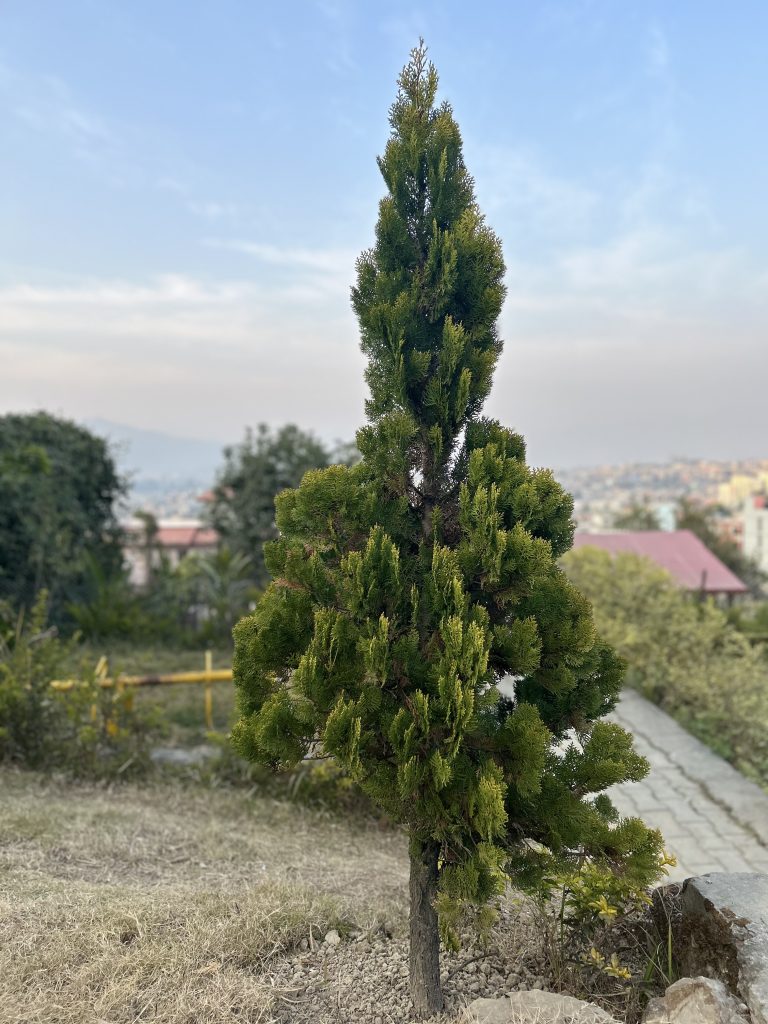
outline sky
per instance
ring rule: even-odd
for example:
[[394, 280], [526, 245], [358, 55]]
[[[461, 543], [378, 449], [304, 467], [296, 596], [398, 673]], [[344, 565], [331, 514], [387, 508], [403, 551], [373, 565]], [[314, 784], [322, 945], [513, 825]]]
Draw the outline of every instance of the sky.
[[505, 345], [486, 412], [525, 434], [533, 464], [564, 466], [686, 457], [766, 457], [765, 405], [768, 365], [768, 203], [765, 198], [768, 6], [763, 1], [617, 0], [367, 3], [362, 0], [207, 0], [0, 0], [0, 412], [43, 408], [78, 420], [98, 418], [187, 437], [237, 441], [247, 424], [296, 422], [327, 440], [350, 438], [364, 419], [363, 361], [349, 298], [357, 253], [371, 245], [382, 184], [374, 158], [384, 149], [397, 74], [421, 34], [440, 74], [440, 95], [452, 104], [481, 207], [504, 244], [508, 293], [500, 324]]

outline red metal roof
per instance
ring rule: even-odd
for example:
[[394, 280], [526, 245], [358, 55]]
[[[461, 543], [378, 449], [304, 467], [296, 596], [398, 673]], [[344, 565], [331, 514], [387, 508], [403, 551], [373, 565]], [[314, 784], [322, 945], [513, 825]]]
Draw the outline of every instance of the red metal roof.
[[612, 552], [627, 552], [646, 557], [668, 571], [679, 584], [687, 589], [713, 594], [722, 593], [737, 594], [749, 592], [745, 584], [712, 553], [694, 533], [689, 530], [672, 531], [618, 531], [602, 533], [577, 533], [574, 538], [574, 548], [593, 546]]
[[213, 529], [206, 527], [180, 525], [178, 526], [162, 526], [158, 529], [155, 539], [157, 544], [163, 547], [188, 548], [195, 548], [216, 547], [218, 540], [218, 533]]

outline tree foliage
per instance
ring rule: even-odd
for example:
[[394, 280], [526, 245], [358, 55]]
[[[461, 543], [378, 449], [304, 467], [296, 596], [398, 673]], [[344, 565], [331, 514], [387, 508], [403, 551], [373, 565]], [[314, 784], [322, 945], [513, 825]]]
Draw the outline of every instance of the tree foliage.
[[599, 630], [628, 662], [628, 680], [744, 772], [765, 784], [768, 780], [768, 667], [760, 649], [732, 626], [726, 613], [711, 602], [700, 602], [681, 590], [669, 574], [649, 560], [629, 553], [610, 554], [595, 548], [585, 547], [569, 553], [562, 562], [570, 578], [592, 601]]
[[319, 440], [291, 423], [273, 432], [264, 424], [260, 424], [256, 431], [248, 430], [242, 444], [224, 449], [225, 461], [214, 488], [208, 517], [226, 545], [234, 552], [250, 559], [251, 573], [255, 582], [262, 587], [268, 581], [263, 552], [264, 544], [277, 536], [275, 521], [275, 496], [285, 489], [297, 486], [307, 470], [328, 467], [332, 454]]
[[709, 506], [684, 497], [679, 500], [676, 516], [676, 529], [686, 529], [692, 532], [740, 579], [757, 595], [764, 586], [767, 579], [753, 559], [746, 555], [734, 539], [724, 534], [718, 523], [719, 513], [723, 512], [715, 506]]
[[633, 502], [614, 518], [613, 525], [615, 529], [644, 531], [649, 530], [654, 531], [662, 528], [656, 513], [647, 503]]
[[96, 564], [100, 571], [109, 575], [120, 572], [122, 557], [114, 505], [125, 491], [106, 442], [78, 425], [41, 412], [30, 415], [13, 414], [0, 417], [0, 597], [19, 607], [31, 607], [42, 589], [49, 593], [51, 614], [58, 618], [67, 602], [81, 600], [87, 592], [89, 565]]
[[391, 133], [379, 165], [388, 192], [380, 202], [375, 245], [360, 256], [352, 299], [367, 360], [368, 422], [356, 435], [362, 463], [311, 471], [277, 499], [278, 538], [266, 545], [266, 565], [273, 579], [254, 613], [236, 626], [235, 670], [240, 712], [233, 740], [246, 757], [284, 769], [321, 749], [345, 768], [364, 791], [409, 831], [411, 861], [411, 988], [418, 1013], [441, 1008], [435, 909], [446, 941], [455, 943], [462, 914], [472, 909], [481, 925], [489, 923], [488, 901], [501, 892], [510, 871], [521, 884], [588, 857], [645, 880], [655, 874], [661, 838], [637, 820], [619, 820], [604, 790], [614, 783], [642, 777], [648, 769], [621, 728], [598, 720], [614, 706], [621, 684], [622, 663], [596, 633], [589, 605], [557, 565], [573, 540], [572, 501], [548, 471], [527, 468], [523, 438], [480, 414], [502, 346], [496, 324], [504, 296], [502, 247], [477, 206], [451, 107], [436, 102], [437, 76], [421, 45], [403, 71], [390, 117]]

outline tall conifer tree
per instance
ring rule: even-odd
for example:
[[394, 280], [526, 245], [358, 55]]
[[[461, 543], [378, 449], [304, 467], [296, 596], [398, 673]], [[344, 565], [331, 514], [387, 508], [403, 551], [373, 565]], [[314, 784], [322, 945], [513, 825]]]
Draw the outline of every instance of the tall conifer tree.
[[527, 468], [523, 438], [480, 414], [502, 346], [495, 326], [504, 298], [502, 247], [478, 208], [450, 106], [436, 103], [437, 75], [421, 43], [404, 69], [390, 114], [391, 133], [379, 165], [388, 192], [380, 202], [375, 246], [360, 256], [352, 298], [368, 363], [368, 423], [356, 435], [362, 463], [307, 472], [300, 487], [277, 497], [278, 538], [266, 551], [272, 581], [255, 612], [236, 627], [235, 671], [240, 713], [233, 740], [244, 756], [280, 769], [320, 751], [335, 758], [367, 794], [408, 831], [410, 858], [411, 992], [417, 1014], [441, 1010], [439, 938], [454, 944], [461, 915], [473, 910], [485, 924], [491, 915], [488, 904], [510, 877], [519, 885], [590, 857], [644, 881], [655, 875], [662, 838], [635, 819], [619, 820], [604, 790], [614, 783], [641, 778], [648, 768], [620, 727], [599, 721], [614, 705], [621, 685], [621, 662], [596, 635], [589, 604], [567, 580], [556, 562], [572, 543], [572, 503], [548, 471]]

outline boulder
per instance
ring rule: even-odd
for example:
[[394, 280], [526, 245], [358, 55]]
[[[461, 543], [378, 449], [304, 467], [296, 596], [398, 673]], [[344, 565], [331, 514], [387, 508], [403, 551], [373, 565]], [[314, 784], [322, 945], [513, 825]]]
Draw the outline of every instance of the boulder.
[[616, 1024], [614, 1018], [597, 1006], [571, 996], [539, 990], [530, 990], [512, 993], [501, 998], [480, 998], [469, 1004], [467, 1018], [473, 1024], [528, 1024], [534, 1020], [537, 1024]]
[[735, 998], [722, 982], [702, 977], [680, 979], [668, 988], [664, 997], [650, 1000], [643, 1017], [643, 1024], [748, 1024], [745, 1005]]
[[677, 942], [677, 956], [686, 975], [704, 975], [721, 981], [747, 1004], [754, 1024], [768, 1024], [768, 875], [748, 873], [713, 873], [685, 880], [681, 894], [681, 919]]

